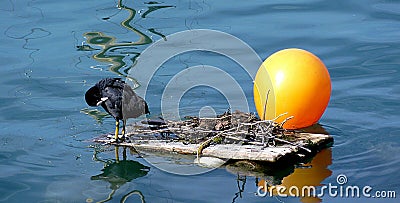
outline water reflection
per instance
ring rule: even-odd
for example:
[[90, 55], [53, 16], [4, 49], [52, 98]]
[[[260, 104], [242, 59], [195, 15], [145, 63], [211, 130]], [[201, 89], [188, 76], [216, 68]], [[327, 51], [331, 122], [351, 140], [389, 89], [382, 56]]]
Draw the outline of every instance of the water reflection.
[[148, 6], [148, 10], [142, 13], [141, 17], [144, 18], [149, 14], [152, 12], [153, 12], [160, 9], [165, 8], [173, 7], [175, 6], [170, 6], [156, 5], [160, 3], [154, 1], [152, 2], [148, 2], [147, 4], [152, 6]]
[[[125, 67], [127, 63], [123, 60], [128, 56], [134, 55], [129, 59], [133, 61], [138, 57], [140, 53], [135, 51], [134, 45], [138, 43], [135, 42], [119, 43], [116, 42], [116, 38], [112, 36], [108, 36], [101, 32], [89, 32], [84, 34], [87, 43], [91, 45], [96, 45], [101, 47], [101, 51], [92, 57], [98, 61], [110, 64], [109, 70], [121, 76], [127, 76], [128, 74], [129, 68], [121, 72], [121, 69]], [[120, 52], [125, 46], [130, 48], [123, 50], [124, 55]], [[150, 40], [148, 43], [152, 42]]]
[[101, 111], [97, 110], [99, 109], [93, 109], [85, 108], [80, 111], [80, 112], [90, 116], [94, 118], [95, 119], [97, 123], [102, 124], [105, 117], [106, 118], [111, 118], [111, 117], [108, 113]]
[[[102, 173], [91, 177], [91, 180], [100, 180], [108, 182], [110, 186], [111, 191], [106, 199], [97, 202], [107, 202], [113, 199], [113, 197], [117, 190], [123, 185], [135, 179], [146, 176], [151, 168], [136, 161], [131, 160], [127, 160], [126, 151], [125, 146], [123, 149], [123, 158], [124, 159], [120, 160], [119, 155], [119, 147], [115, 147], [116, 156], [115, 160], [102, 160], [97, 157], [99, 152], [95, 150], [94, 159], [96, 161], [103, 162], [105, 167], [101, 170]], [[123, 195], [120, 201], [121, 203], [126, 201], [130, 196], [135, 195], [139, 196], [141, 202], [145, 202], [145, 199], [141, 191], [137, 190], [133, 190]]]
[[[265, 187], [265, 185], [274, 186], [283, 186], [288, 189], [281, 194], [290, 196], [289, 189], [294, 186], [300, 190], [306, 186], [312, 186], [314, 187], [321, 186], [321, 182], [331, 175], [332, 171], [328, 169], [328, 166], [332, 164], [332, 152], [330, 148], [320, 151], [312, 160], [312, 161], [294, 169], [293, 173], [283, 178], [280, 184], [275, 184], [276, 180], [271, 182], [269, 179], [263, 178], [258, 182], [257, 186]], [[308, 195], [303, 196], [300, 194], [300, 198], [301, 202], [320, 202], [322, 201], [319, 197], [307, 196]], [[277, 196], [277, 191], [272, 189], [272, 195]]]
[[232, 201], [232, 203], [237, 202], [235, 201], [239, 198], [242, 198], [242, 194], [245, 190], [245, 185], [247, 180], [246, 176], [240, 176], [238, 173], [237, 180], [237, 184], [238, 192], [236, 192]]
[[[130, 60], [133, 65], [140, 54], [140, 50], [137, 50], [137, 46], [144, 45], [152, 43], [152, 39], [143, 32], [131, 25], [137, 13], [135, 9], [127, 6], [120, 0], [118, 0], [117, 9], [128, 11], [129, 15], [126, 19], [119, 23], [121, 26], [135, 33], [139, 37], [137, 41], [133, 42], [116, 42], [116, 37], [107, 35], [102, 32], [91, 32], [83, 33], [87, 44], [82, 44], [81, 46], [77, 46], [77, 51], [92, 51], [97, 50], [90, 45], [102, 47], [99, 53], [93, 55], [93, 58], [98, 61], [105, 63], [110, 64], [109, 70], [120, 76], [128, 77], [128, 78], [134, 81], [134, 78], [129, 77], [128, 72], [131, 67], [127, 67], [126, 60]], [[172, 7], [174, 6], [157, 5], [157, 2], [148, 2], [148, 9], [141, 14], [141, 18], [145, 18], [150, 13], [160, 9]], [[146, 31], [158, 35], [166, 41], [165, 35], [157, 31], [153, 28], [150, 28]], [[113, 16], [105, 17], [102, 20], [110, 20]]]
[[[255, 182], [256, 187], [263, 187], [262, 192], [266, 194], [267, 197], [272, 196], [277, 196], [277, 190], [273, 189], [271, 194], [269, 190], [271, 187], [276, 188], [282, 186], [286, 188], [286, 190], [280, 194], [285, 194], [290, 197], [289, 188], [294, 187], [301, 189], [305, 186], [312, 186], [316, 188], [321, 185], [322, 181], [329, 177], [333, 172], [327, 167], [332, 164], [332, 151], [330, 147], [317, 153], [313, 159], [307, 163], [295, 167], [291, 165], [285, 167], [280, 164], [278, 165], [271, 165], [260, 163], [249, 162], [245, 161], [241, 162], [237, 162], [226, 166], [227, 171], [238, 175], [237, 181], [238, 187], [238, 192], [236, 192], [232, 202], [235, 202], [237, 198], [241, 197], [241, 193], [243, 192], [246, 181], [246, 177], [251, 176], [256, 177]], [[301, 202], [322, 202], [320, 198], [307, 195], [303, 196], [300, 192], [298, 198], [299, 197]], [[267, 187], [267, 192], [263, 189]]]

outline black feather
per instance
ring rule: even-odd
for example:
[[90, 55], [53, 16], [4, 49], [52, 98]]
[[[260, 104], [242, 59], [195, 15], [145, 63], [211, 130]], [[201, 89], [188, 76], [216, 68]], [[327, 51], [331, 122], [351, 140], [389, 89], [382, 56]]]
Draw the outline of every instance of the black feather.
[[[101, 106], [112, 116], [117, 120], [125, 120], [129, 118], [136, 118], [144, 114], [150, 113], [147, 104], [144, 99], [137, 95], [129, 85], [124, 82], [121, 78], [105, 78], [98, 82], [86, 92], [85, 97], [86, 103], [90, 106], [96, 106], [101, 103]], [[101, 102], [103, 98], [107, 98], [105, 101]]]

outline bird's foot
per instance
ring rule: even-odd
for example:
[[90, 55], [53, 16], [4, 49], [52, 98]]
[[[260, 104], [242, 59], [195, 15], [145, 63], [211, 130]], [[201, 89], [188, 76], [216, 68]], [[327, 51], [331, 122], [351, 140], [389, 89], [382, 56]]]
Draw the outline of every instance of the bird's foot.
[[118, 137], [120, 136], [111, 135], [106, 136], [108, 137], [108, 142], [111, 143], [119, 143], [124, 141], [124, 138]]
[[112, 143], [123, 143], [125, 141], [125, 137], [118, 137], [117, 139], [113, 138], [111, 140]]
[[118, 142], [121, 143], [125, 141], [126, 139], [126, 137], [124, 135], [118, 139]]

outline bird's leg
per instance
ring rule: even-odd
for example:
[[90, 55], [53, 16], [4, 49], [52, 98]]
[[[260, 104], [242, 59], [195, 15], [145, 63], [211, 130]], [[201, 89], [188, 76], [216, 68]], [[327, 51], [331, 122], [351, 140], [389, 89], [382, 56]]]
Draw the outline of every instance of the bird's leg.
[[115, 138], [116, 142], [118, 142], [118, 138], [119, 128], [119, 120], [116, 120], [116, 125], [115, 134]]
[[115, 151], [116, 163], [120, 162], [119, 161], [119, 146], [115, 146]]
[[123, 124], [122, 135], [124, 140], [125, 138], [126, 128], [125, 130], [126, 126], [126, 119], [123, 119]]
[[123, 150], [123, 160], [125, 161], [127, 158], [126, 148], [124, 145]]

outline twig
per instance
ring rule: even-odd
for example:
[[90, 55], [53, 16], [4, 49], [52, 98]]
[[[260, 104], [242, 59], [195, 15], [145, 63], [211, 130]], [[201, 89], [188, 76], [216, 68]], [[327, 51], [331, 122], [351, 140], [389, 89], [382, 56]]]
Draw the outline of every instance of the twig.
[[310, 153], [313, 152], [311, 150], [300, 145], [290, 142], [289, 141], [277, 138], [274, 138], [277, 140], [281, 142], [295, 146], [300, 148]]
[[198, 118], [201, 120], [220, 120], [230, 117], [232, 117], [232, 115], [223, 115], [225, 116], [212, 118], [204, 117]]
[[222, 135], [222, 133], [220, 133], [208, 139], [200, 144], [197, 151], [197, 160], [199, 160], [199, 156], [200, 156], [204, 148], [208, 147], [211, 143], [211, 142], [217, 138], [221, 137]]
[[266, 95], [266, 98], [263, 111], [263, 120], [267, 119], [266, 118], [266, 111], [268, 100], [269, 95], [270, 91], [270, 89], [268, 89], [268, 91]]
[[282, 126], [289, 120], [293, 118], [294, 118], [294, 116], [290, 116], [288, 117], [281, 122], [280, 125], [281, 126]]

